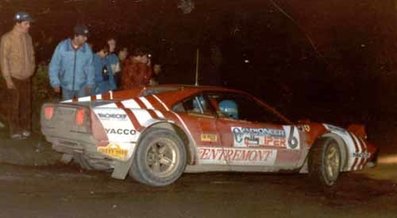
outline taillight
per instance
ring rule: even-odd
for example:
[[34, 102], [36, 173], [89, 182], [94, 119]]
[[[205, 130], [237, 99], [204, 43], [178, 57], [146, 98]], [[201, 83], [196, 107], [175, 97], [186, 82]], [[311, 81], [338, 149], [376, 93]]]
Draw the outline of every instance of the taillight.
[[81, 108], [77, 110], [75, 116], [75, 122], [76, 124], [81, 126], [82, 125], [84, 124], [85, 116], [85, 110], [82, 108]]
[[44, 117], [48, 120], [52, 119], [52, 118], [54, 114], [54, 107], [52, 106], [46, 106], [44, 109]]

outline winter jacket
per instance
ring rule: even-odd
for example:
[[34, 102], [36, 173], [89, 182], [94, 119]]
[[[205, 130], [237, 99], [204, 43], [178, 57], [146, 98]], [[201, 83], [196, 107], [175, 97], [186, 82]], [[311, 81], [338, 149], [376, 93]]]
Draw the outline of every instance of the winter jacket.
[[4, 78], [9, 78], [11, 77], [22, 80], [26, 79], [32, 76], [34, 72], [35, 66], [35, 61], [33, 45], [31, 36], [27, 33], [21, 33], [14, 29], [9, 32], [3, 35], [1, 39], [0, 48], [0, 60], [1, 70]]
[[124, 89], [129, 89], [134, 87], [141, 86], [149, 85], [149, 83], [152, 73], [151, 67], [146, 64], [137, 62], [135, 61], [131, 58], [130, 58], [125, 61], [125, 65], [124, 65], [121, 77], [121, 88]]
[[80, 90], [86, 86], [93, 87], [95, 83], [94, 79], [95, 77], [94, 69], [93, 64], [93, 54], [91, 49], [87, 43], [83, 43], [85, 44], [76, 50], [73, 48], [71, 39], [67, 39], [60, 42], [56, 48], [52, 57], [49, 67], [49, 73], [50, 83], [53, 88], [61, 86], [64, 89], [77, 91]]
[[106, 56], [107, 63], [108, 63], [111, 68], [110, 69], [113, 75], [114, 74], [119, 73], [120, 69], [121, 71], [119, 59], [117, 55], [114, 53], [110, 53], [110, 54]]
[[[96, 94], [100, 94], [111, 90], [115, 90], [117, 87], [116, 88], [116, 83], [114, 79], [114, 76], [110, 69], [111, 67], [106, 58], [102, 58], [100, 57], [96, 54], [94, 54], [93, 65], [94, 65], [95, 73], [95, 82], [94, 93]], [[107, 73], [108, 74], [104, 74], [104, 68], [106, 69]]]

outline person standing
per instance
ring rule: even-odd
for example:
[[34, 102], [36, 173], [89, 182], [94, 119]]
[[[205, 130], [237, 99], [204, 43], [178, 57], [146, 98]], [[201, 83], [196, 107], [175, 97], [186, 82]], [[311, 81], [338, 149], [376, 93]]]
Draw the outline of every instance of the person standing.
[[110, 66], [111, 73], [112, 73], [115, 80], [117, 83], [119, 80], [119, 72], [121, 71], [119, 58], [116, 52], [117, 40], [116, 42], [115, 38], [109, 38], [107, 41], [107, 42], [109, 49], [109, 53], [106, 57], [107, 62]]
[[157, 64], [153, 64], [152, 71], [153, 73], [151, 78], [150, 79], [149, 85], [153, 86], [155, 85], [159, 85], [159, 79], [161, 76], [161, 74], [162, 68], [160, 64], [156, 63]]
[[126, 60], [123, 69], [121, 77], [121, 89], [129, 89], [134, 87], [143, 86], [149, 85], [150, 77], [151, 79], [152, 71], [150, 65], [150, 60], [147, 53], [142, 49], [138, 48], [133, 51], [133, 55]]
[[74, 33], [73, 38], [69, 38], [62, 41], [56, 47], [49, 66], [49, 73], [50, 83], [56, 93], [60, 93], [62, 88], [62, 99], [65, 100], [91, 95], [92, 89], [95, 83], [95, 76], [93, 62], [93, 53], [89, 45], [87, 44], [87, 40], [89, 33], [88, 27], [82, 24], [77, 24], [74, 28]]
[[35, 69], [35, 54], [32, 39], [29, 33], [30, 26], [33, 19], [27, 12], [17, 12], [14, 18], [15, 24], [12, 30], [6, 33], [1, 37], [0, 48], [0, 62], [2, 74], [5, 80], [9, 98], [8, 101], [9, 107], [8, 114], [8, 118], [10, 133], [10, 138], [15, 139], [23, 139], [29, 137], [31, 134], [31, 104], [32, 100], [31, 89], [31, 78]]
[[107, 57], [109, 52], [109, 47], [107, 44], [104, 46], [96, 49], [96, 53], [94, 54], [93, 65], [94, 63], [95, 75], [95, 86], [94, 91], [93, 89], [94, 94], [99, 94], [110, 91], [111, 90], [115, 90], [116, 88], [116, 83], [114, 79], [114, 76], [109, 69], [112, 67], [109, 65]]

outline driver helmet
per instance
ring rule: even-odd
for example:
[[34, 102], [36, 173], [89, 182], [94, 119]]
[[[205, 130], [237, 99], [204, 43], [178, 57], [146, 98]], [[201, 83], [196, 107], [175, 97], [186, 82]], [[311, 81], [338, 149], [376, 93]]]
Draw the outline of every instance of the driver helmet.
[[219, 108], [222, 113], [228, 117], [235, 119], [238, 119], [238, 107], [234, 100], [222, 100], [219, 104]]

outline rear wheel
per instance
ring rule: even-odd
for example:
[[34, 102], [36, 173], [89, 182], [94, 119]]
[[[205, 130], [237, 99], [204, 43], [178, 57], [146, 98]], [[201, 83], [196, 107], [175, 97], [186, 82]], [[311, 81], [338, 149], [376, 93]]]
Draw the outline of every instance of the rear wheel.
[[186, 150], [182, 141], [174, 132], [167, 129], [162, 129], [157, 128], [150, 130], [144, 135], [137, 148], [135, 153], [133, 163], [128, 174], [138, 181], [153, 186], [163, 186], [171, 184], [179, 178], [185, 169], [186, 165]]
[[319, 184], [326, 186], [333, 186], [336, 182], [339, 176], [340, 171], [341, 167], [341, 154], [340, 149], [338, 143], [334, 139], [326, 137], [327, 138], [322, 138], [315, 144], [311, 150], [309, 158], [309, 175], [313, 181]]

